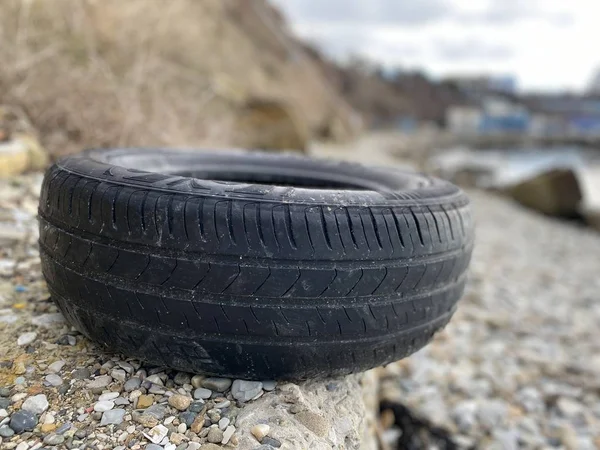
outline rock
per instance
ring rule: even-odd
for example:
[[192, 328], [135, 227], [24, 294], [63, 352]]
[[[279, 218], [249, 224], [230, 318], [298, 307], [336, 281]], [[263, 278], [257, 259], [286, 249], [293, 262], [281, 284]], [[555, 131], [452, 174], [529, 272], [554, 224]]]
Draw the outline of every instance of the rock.
[[65, 437], [61, 435], [55, 434], [50, 434], [43, 438], [44, 445], [45, 444], [52, 446], [56, 446], [60, 445], [65, 441]]
[[193, 395], [195, 399], [208, 399], [212, 396], [212, 391], [208, 389], [204, 388], [198, 388], [194, 391]]
[[22, 410], [28, 411], [34, 414], [40, 415], [48, 409], [49, 404], [46, 395], [42, 394], [37, 394], [39, 395], [32, 396], [26, 399], [23, 403], [21, 407]]
[[206, 378], [201, 382], [201, 386], [212, 391], [221, 392], [225, 392], [232, 384], [232, 380], [225, 378], [221, 378], [209, 377], [211, 378]]
[[208, 444], [204, 444], [199, 447], [199, 450], [223, 450], [223, 447], [220, 447], [222, 446], [211, 443], [206, 443]]
[[222, 417], [218, 422], [218, 425], [221, 430], [225, 430], [229, 425], [230, 423], [230, 419], [226, 417]]
[[169, 397], [168, 404], [173, 407], [179, 410], [179, 411], [183, 411], [187, 409], [190, 405], [192, 399], [191, 398], [184, 395], [176, 394]]
[[21, 133], [12, 136], [11, 140], [2, 142], [0, 139], [0, 177], [5, 177], [17, 175], [30, 170], [39, 170], [45, 167], [48, 162], [48, 157], [45, 151], [41, 147], [35, 136]]
[[147, 410], [143, 413], [145, 414], [153, 416], [159, 420], [163, 420], [168, 411], [166, 407], [163, 405], [157, 404], [159, 405], [153, 405], [146, 409]]
[[159, 424], [150, 429], [148, 433], [143, 433], [151, 442], [155, 444], [159, 444], [167, 435], [169, 431], [165, 426]]
[[199, 402], [194, 402], [190, 405], [189, 410], [192, 412], [198, 413], [202, 411], [205, 407], [205, 406], [204, 402], [198, 401]]
[[37, 333], [35, 332], [28, 332], [20, 335], [17, 340], [17, 344], [20, 346], [25, 346], [30, 344], [35, 341], [37, 337]]
[[237, 400], [241, 402], [246, 402], [252, 399], [262, 392], [262, 383], [257, 381], [235, 380], [232, 385], [231, 390], [233, 397]]
[[577, 416], [583, 414], [584, 408], [582, 404], [570, 398], [566, 397], [560, 397], [557, 401], [556, 405], [558, 409], [563, 416], [568, 418], [572, 418]]
[[31, 319], [31, 323], [34, 325], [45, 328], [54, 328], [58, 325], [65, 323], [65, 317], [60, 313], [50, 313], [46, 314], [42, 314]]
[[155, 417], [151, 415], [145, 413], [133, 418], [135, 421], [140, 424], [146, 428], [151, 428], [157, 425], [159, 420]]
[[261, 443], [264, 445], [270, 446], [274, 448], [278, 448], [281, 447], [281, 443], [279, 440], [266, 436], [262, 441]]
[[309, 138], [309, 132], [307, 124], [292, 105], [277, 100], [264, 98], [250, 98], [239, 108], [237, 120], [233, 128], [237, 132], [234, 138], [235, 143], [241, 147], [270, 150], [297, 150], [303, 152], [307, 149]]
[[21, 410], [12, 414], [9, 425], [10, 427], [15, 433], [19, 434], [25, 431], [32, 431], [38, 423], [38, 419], [35, 414], [25, 410]]
[[8, 438], [12, 437], [15, 433], [9, 426], [5, 425], [4, 425], [0, 427], [0, 437]]
[[54, 373], [53, 373], [46, 376], [45, 379], [48, 384], [52, 386], [58, 386], [62, 385], [63, 381], [61, 377], [58, 375]]
[[213, 443], [222, 443], [224, 432], [217, 427], [211, 427], [209, 430], [207, 437], [208, 442]]
[[147, 450], [165, 450], [159, 445], [155, 445], [157, 444], [150, 443], [144, 448]]
[[78, 369], [77, 369], [72, 372], [72, 378], [77, 379], [81, 380], [90, 378], [91, 374], [90, 370], [86, 368], [80, 368]]
[[124, 409], [114, 409], [112, 410], [108, 410], [103, 413], [101, 423], [100, 421], [100, 426], [104, 426], [106, 425], [113, 424], [118, 425], [122, 423], [126, 412]]
[[130, 392], [135, 390], [137, 389], [141, 386], [142, 382], [140, 378], [136, 377], [132, 377], [124, 383], [123, 388], [126, 392]]
[[303, 425], [318, 436], [321, 437], [325, 437], [329, 431], [331, 426], [327, 419], [320, 415], [309, 411], [304, 411], [297, 413], [294, 417]]
[[170, 442], [176, 445], [180, 445], [182, 443], [186, 440], [186, 436], [184, 434], [180, 433], [172, 433], [169, 438]]
[[228, 443], [233, 435], [235, 433], [236, 429], [233, 425], [229, 425], [225, 430], [223, 433], [223, 435], [221, 443], [224, 445]]
[[90, 389], [98, 389], [107, 387], [113, 380], [111, 379], [113, 378], [108, 375], [101, 375], [103, 376], [99, 376], [94, 379], [87, 382], [87, 388]]
[[192, 383], [191, 382], [191, 378], [190, 374], [183, 372], [178, 372], [175, 376], [173, 380], [175, 384], [182, 386], [183, 385]]
[[117, 392], [109, 392], [107, 393], [101, 394], [98, 399], [100, 401], [109, 401], [114, 400], [119, 397], [119, 393]]
[[103, 412], [111, 410], [114, 406], [114, 402], [112, 401], [99, 401], [97, 402], [96, 402], [93, 409], [98, 412]]
[[199, 375], [194, 375], [191, 379], [191, 383], [194, 388], [199, 388], [202, 386], [202, 382], [205, 378], [205, 376]]
[[154, 396], [152, 395], [140, 395], [138, 398], [137, 404], [137, 408], [140, 409], [144, 409], [149, 407], [154, 404]]
[[275, 381], [263, 381], [262, 383], [263, 387], [262, 388], [266, 391], [272, 391], [276, 388], [277, 384]]
[[113, 369], [110, 374], [113, 379], [119, 382], [125, 382], [126, 378], [126, 373], [124, 370], [120, 369]]
[[270, 426], [266, 424], [258, 424], [251, 428], [251, 432], [254, 437], [260, 442], [262, 442], [262, 439], [266, 436], [267, 436], [270, 430]]
[[476, 425], [476, 415], [478, 407], [476, 401], [472, 400], [467, 400], [461, 402], [454, 407], [451, 413], [452, 418], [461, 432], [466, 433], [470, 432], [472, 428]]
[[184, 422], [189, 429], [192, 425], [198, 414], [194, 412], [188, 411], [184, 411], [186, 412], [182, 412], [179, 416], [179, 419], [183, 424]]
[[147, 377], [146, 377], [144, 381], [161, 386], [164, 386], [163, 380], [160, 378], [158, 374], [154, 374]]
[[539, 173], [529, 178], [514, 185], [503, 188], [505, 193], [523, 205], [547, 215], [565, 217], [576, 217], [580, 209], [580, 203], [583, 197], [579, 182], [574, 170], [567, 168], [562, 169], [553, 169]]
[[64, 362], [66, 361], [58, 360], [48, 366], [48, 370], [54, 373], [56, 373], [60, 372], [66, 363]]

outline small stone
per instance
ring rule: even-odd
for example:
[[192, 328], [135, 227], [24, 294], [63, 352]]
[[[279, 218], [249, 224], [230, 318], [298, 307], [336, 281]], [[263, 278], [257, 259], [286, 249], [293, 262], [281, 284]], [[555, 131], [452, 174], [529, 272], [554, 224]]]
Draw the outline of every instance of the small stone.
[[77, 418], [78, 421], [81, 422], [85, 421], [89, 416], [89, 414], [85, 413], [78, 415]]
[[1, 387], [0, 390], [0, 397], [8, 397], [10, 394], [10, 389], [6, 387]]
[[6, 409], [0, 409], [0, 420], [1, 422], [4, 418], [8, 417], [8, 411], [7, 413]]
[[15, 433], [9, 426], [4, 425], [0, 427], [0, 437], [8, 438], [12, 437]]
[[223, 437], [221, 443], [225, 445], [226, 444], [227, 444], [233, 435], [235, 433], [236, 429], [233, 425], [229, 425], [223, 433]]
[[146, 445], [145, 449], [148, 450], [165, 450], [159, 445], [157, 445], [153, 443], [149, 443], [151, 444]]
[[235, 380], [231, 387], [231, 393], [235, 399], [241, 402], [246, 402], [252, 399], [262, 392], [262, 382], [241, 380]]
[[177, 428], [177, 431], [180, 433], [185, 433], [187, 430], [187, 425], [184, 423], [180, 423]]
[[29, 448], [29, 446], [27, 442], [24, 441], [20, 443], [15, 447], [15, 450], [28, 450]]
[[212, 396], [212, 391], [208, 389], [204, 388], [197, 388], [194, 392], [193, 397], [194, 395], [194, 399], [208, 399]]
[[199, 388], [202, 386], [202, 382], [205, 378], [204, 376], [200, 375], [194, 375], [191, 379], [191, 383], [194, 388]]
[[113, 369], [110, 374], [113, 379], [119, 382], [125, 382], [126, 377], [126, 373], [124, 370], [120, 369]]
[[189, 406], [189, 411], [197, 413], [201, 412], [205, 407], [205, 406], [204, 402], [203, 402], [197, 401], [199, 402], [195, 402], [191, 403], [190, 408]]
[[225, 430], [229, 425], [230, 423], [230, 419], [226, 417], [222, 417], [218, 422], [218, 425], [221, 430]]
[[146, 428], [151, 428], [157, 425], [158, 424], [158, 420], [154, 416], [146, 414], [141, 414], [141, 415], [135, 418], [134, 420]]
[[54, 373], [56, 373], [60, 372], [66, 363], [64, 362], [66, 361], [58, 360], [48, 366], [48, 370]]
[[152, 395], [140, 395], [138, 398], [137, 404], [137, 408], [140, 409], [144, 409], [150, 407], [154, 402], [154, 396]]
[[182, 412], [179, 416], [179, 420], [183, 423], [189, 428], [191, 427], [193, 423], [197, 416], [197, 413], [189, 411], [184, 411], [186, 412]]
[[154, 374], [147, 377], [146, 377], [145, 381], [161, 386], [164, 386], [164, 384], [162, 380], [158, 375], [159, 374]]
[[48, 433], [54, 431], [57, 427], [58, 426], [54, 423], [44, 423], [43, 425], [42, 423], [41, 429], [42, 433]]
[[266, 391], [273, 391], [276, 387], [277, 384], [276, 381], [269, 380], [271, 381], [264, 381], [262, 382], [263, 386], [262, 388]]
[[63, 382], [62, 378], [58, 375], [54, 373], [50, 374], [45, 377], [46, 382], [48, 383], [52, 386], [58, 386], [62, 385]]
[[115, 405], [120, 406], [125, 406], [130, 404], [129, 400], [126, 399], [122, 397], [118, 397], [114, 399], [114, 401]]
[[190, 405], [191, 401], [191, 398], [183, 395], [178, 394], [174, 394], [176, 395], [171, 396], [168, 401], [169, 405], [179, 410], [179, 411], [183, 411], [187, 409]]
[[296, 414], [295, 417], [298, 421], [315, 434], [320, 437], [324, 437], [329, 433], [330, 425], [326, 418], [315, 413], [308, 411], [303, 411]]
[[152, 416], [159, 420], [163, 420], [168, 411], [166, 407], [162, 405], [158, 404], [159, 405], [155, 405], [148, 407], [144, 413]]
[[173, 379], [174, 383], [181, 386], [185, 384], [190, 384], [191, 380], [191, 378], [190, 374], [183, 372], [178, 372]]
[[24, 410], [20, 410], [12, 414], [11, 419], [9, 425], [14, 432], [19, 434], [25, 431], [32, 431], [38, 423], [38, 419], [36, 415], [28, 411]]
[[37, 337], [37, 333], [35, 332], [28, 332], [20, 335], [17, 340], [17, 344], [20, 346], [25, 346], [30, 344], [34, 342]]
[[126, 412], [124, 409], [114, 409], [112, 410], [104, 411], [100, 425], [101, 426], [112, 424], [118, 425], [122, 423]]
[[36, 316], [31, 319], [31, 323], [34, 325], [46, 328], [53, 328], [60, 324], [64, 324], [66, 320], [62, 313], [47, 313]]
[[99, 376], [92, 380], [88, 381], [87, 386], [87, 388], [92, 389], [106, 388], [113, 380], [111, 379], [113, 378], [108, 375], [101, 375], [103, 376]]
[[98, 400], [101, 401], [106, 401], [115, 400], [118, 396], [119, 398], [119, 393], [117, 392], [109, 392], [100, 395]]
[[66, 422], [57, 429], [56, 432], [58, 434], [63, 434], [67, 431], [72, 427], [72, 423], [68, 422]]
[[211, 378], [206, 378], [201, 382], [201, 386], [207, 389], [218, 392], [223, 392], [227, 390], [232, 384], [231, 380], [227, 378], [223, 378], [209, 377]]
[[72, 378], [81, 380], [90, 378], [91, 374], [90, 370], [86, 368], [81, 368], [74, 370], [72, 373]]
[[65, 441], [65, 437], [61, 435], [55, 434], [51, 434], [46, 436], [43, 440], [44, 444], [50, 445], [51, 446], [55, 446], [60, 445]]
[[42, 394], [32, 396], [26, 399], [23, 403], [21, 409], [39, 415], [46, 411], [49, 405], [46, 395]]
[[179, 445], [186, 440], [186, 436], [184, 434], [180, 433], [172, 433], [169, 438], [170, 442], [176, 445]]
[[94, 411], [101, 412], [105, 412], [110, 410], [115, 407], [114, 406], [114, 402], [112, 401], [98, 401], [94, 406]]
[[223, 409], [227, 408], [231, 405], [231, 401], [227, 400], [223, 400], [225, 401], [220, 402], [215, 405], [215, 408], [219, 409]]
[[268, 436], [266, 436], [261, 442], [261, 444], [273, 447], [273, 448], [277, 448], [281, 447], [281, 442], [278, 440]]
[[120, 367], [124, 370], [129, 374], [133, 373], [134, 369], [133, 365], [128, 362], [124, 361], [118, 361], [117, 364]]
[[221, 443], [223, 439], [224, 433], [224, 432], [217, 427], [211, 427], [209, 430], [207, 437], [208, 442], [213, 443]]
[[11, 400], [7, 398], [0, 398], [0, 408], [5, 409], [9, 407], [11, 403]]
[[266, 424], [258, 424], [251, 428], [251, 432], [254, 437], [260, 442], [262, 442], [262, 439], [266, 436], [267, 436], [270, 430], [270, 426]]
[[204, 424], [205, 420], [203, 415], [198, 415], [194, 420], [190, 427], [189, 427], [192, 433], [196, 433], [197, 434], [201, 431], [204, 426]]
[[561, 415], [568, 418], [572, 418], [577, 416], [583, 413], [584, 409], [583, 405], [576, 401], [570, 398], [566, 397], [560, 397], [557, 401], [556, 405]]
[[137, 389], [141, 386], [142, 382], [143, 381], [139, 378], [137, 377], [133, 377], [128, 380], [125, 383], [123, 387], [126, 392], [130, 392], [133, 391]]
[[150, 429], [148, 433], [143, 433], [151, 442], [155, 444], [159, 444], [167, 435], [169, 431], [164, 425], [160, 424]]

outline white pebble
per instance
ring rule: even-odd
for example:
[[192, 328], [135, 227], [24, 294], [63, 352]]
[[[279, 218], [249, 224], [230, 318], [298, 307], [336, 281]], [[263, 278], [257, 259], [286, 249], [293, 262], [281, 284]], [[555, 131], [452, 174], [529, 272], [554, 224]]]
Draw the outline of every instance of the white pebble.
[[46, 395], [42, 394], [40, 394], [27, 398], [23, 403], [21, 409], [28, 411], [32, 413], [40, 415], [48, 408], [49, 404]]
[[184, 434], [187, 430], [187, 425], [184, 423], [180, 423], [177, 429], [179, 433]]
[[114, 402], [112, 401], [98, 401], [94, 406], [94, 411], [100, 412], [104, 412], [110, 410], [114, 407]]
[[63, 381], [61, 377], [55, 373], [51, 373], [45, 377], [46, 382], [50, 384], [52, 386], [58, 386], [62, 385]]
[[65, 364], [65, 361], [59, 360], [58, 360], [48, 366], [48, 369], [50, 372], [57, 373], [61, 371]]
[[229, 425], [230, 423], [230, 419], [226, 417], [224, 417], [219, 420], [218, 425], [221, 430], [225, 430]]
[[227, 427], [223, 434], [222, 444], [227, 444], [235, 432], [236, 430], [234, 426], [232, 425], [231, 425]]
[[119, 397], [119, 393], [117, 392], [110, 392], [102, 394], [99, 397], [99, 401], [107, 401], [117, 399], [115, 398]]
[[251, 432], [254, 437], [260, 442], [261, 442], [263, 438], [267, 436], [270, 430], [270, 426], [266, 424], [258, 424], [251, 428]]
[[17, 344], [20, 346], [24, 346], [30, 344], [35, 341], [37, 337], [37, 333], [35, 332], [28, 332], [20, 335], [17, 340]]

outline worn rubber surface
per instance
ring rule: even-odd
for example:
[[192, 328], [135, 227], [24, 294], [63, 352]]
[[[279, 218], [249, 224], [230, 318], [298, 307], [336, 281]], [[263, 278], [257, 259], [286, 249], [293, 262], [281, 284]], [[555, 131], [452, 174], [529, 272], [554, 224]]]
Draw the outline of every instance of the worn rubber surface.
[[461, 295], [473, 244], [473, 229], [467, 197], [454, 185], [428, 177], [381, 168], [368, 168], [353, 164], [317, 161], [297, 156], [242, 152], [215, 152], [125, 149], [94, 151], [62, 160], [46, 171], [39, 208], [42, 267], [52, 296], [69, 321], [91, 339], [115, 351], [181, 370], [250, 379], [318, 377], [349, 373], [398, 360], [420, 349], [450, 318]]

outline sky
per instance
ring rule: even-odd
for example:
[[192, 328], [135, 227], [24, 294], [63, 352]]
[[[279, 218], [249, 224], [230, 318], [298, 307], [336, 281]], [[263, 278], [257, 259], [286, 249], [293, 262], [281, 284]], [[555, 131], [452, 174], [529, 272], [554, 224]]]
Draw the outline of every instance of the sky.
[[521, 91], [580, 91], [586, 88], [600, 66], [600, 0], [271, 0], [282, 9], [296, 34], [316, 44], [328, 55], [343, 60], [352, 54], [365, 56], [387, 67], [399, 66], [405, 70], [421, 69], [434, 78], [449, 76], [485, 74], [515, 76]]

